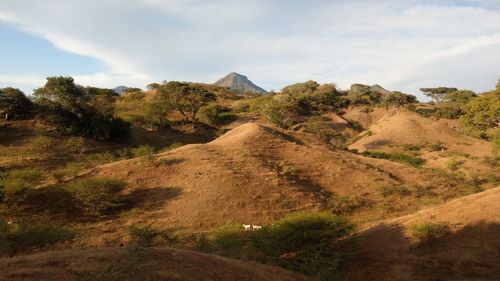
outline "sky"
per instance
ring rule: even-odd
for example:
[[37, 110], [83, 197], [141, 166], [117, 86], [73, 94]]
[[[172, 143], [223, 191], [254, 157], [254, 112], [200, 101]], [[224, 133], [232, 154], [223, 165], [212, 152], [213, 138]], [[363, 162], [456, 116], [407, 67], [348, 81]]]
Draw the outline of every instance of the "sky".
[[72, 76], [78, 84], [112, 88], [121, 85], [144, 88], [150, 83], [175, 80], [211, 83], [233, 71], [246, 75], [256, 84], [268, 90], [278, 90], [289, 84], [313, 79], [321, 83], [334, 83], [346, 90], [352, 83], [377, 84], [391, 90], [398, 90], [422, 97], [418, 89], [424, 87], [449, 86], [480, 92], [493, 89], [500, 76], [500, 0], [314, 0], [77, 0], [0, 0], [0, 87], [14, 86], [30, 94], [34, 88], [43, 86], [46, 77], [58, 75]]

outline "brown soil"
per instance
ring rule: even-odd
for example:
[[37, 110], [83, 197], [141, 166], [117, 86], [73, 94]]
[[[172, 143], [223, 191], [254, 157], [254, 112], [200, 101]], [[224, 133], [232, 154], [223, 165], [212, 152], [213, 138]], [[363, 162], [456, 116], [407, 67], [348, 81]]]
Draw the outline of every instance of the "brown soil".
[[0, 260], [0, 281], [69, 281], [92, 280], [110, 280], [133, 281], [143, 280], [154, 281], [167, 281], [211, 280], [215, 281], [252, 280], [275, 280], [280, 281], [311, 280], [303, 276], [280, 268], [242, 261], [189, 251], [167, 248], [153, 248], [137, 251], [121, 248], [106, 248], [102, 249], [71, 250], [46, 252]]

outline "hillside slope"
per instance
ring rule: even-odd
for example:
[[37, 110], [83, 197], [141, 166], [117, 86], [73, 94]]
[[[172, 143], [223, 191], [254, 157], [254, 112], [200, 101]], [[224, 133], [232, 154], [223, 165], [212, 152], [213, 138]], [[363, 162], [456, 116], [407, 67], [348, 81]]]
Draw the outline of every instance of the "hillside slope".
[[275, 280], [279, 281], [310, 280], [304, 276], [275, 267], [263, 265], [251, 262], [246, 262], [190, 251], [167, 248], [153, 248], [140, 251], [128, 251], [122, 248], [105, 248], [99, 249], [52, 251], [4, 259], [0, 259], [0, 281], [64, 281], [97, 280], [117, 280], [128, 281], [147, 280], [151, 281], [162, 280], [176, 281], [203, 280], [225, 281], [240, 280]]
[[[361, 242], [358, 246], [358, 252], [353, 255], [349, 269], [349, 280], [496, 280], [500, 274], [500, 203], [500, 187], [454, 200], [439, 206], [422, 210], [413, 214], [394, 219], [383, 221], [379, 225], [359, 232]], [[436, 222], [447, 223], [451, 229], [450, 233], [428, 245], [416, 248], [411, 246], [407, 232], [408, 226], [423, 222]]]

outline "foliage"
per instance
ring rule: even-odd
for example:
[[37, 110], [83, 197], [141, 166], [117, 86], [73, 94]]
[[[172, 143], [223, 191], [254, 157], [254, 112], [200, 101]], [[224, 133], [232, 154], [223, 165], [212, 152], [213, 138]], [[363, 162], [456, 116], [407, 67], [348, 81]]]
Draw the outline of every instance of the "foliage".
[[24, 118], [30, 116], [32, 112], [32, 102], [27, 98], [23, 92], [18, 89], [9, 87], [7, 88], [0, 89], [0, 113], [4, 114], [6, 121], [12, 117], [19, 118]]
[[40, 248], [49, 246], [61, 242], [71, 240], [76, 235], [72, 230], [52, 224], [46, 219], [38, 218], [36, 219], [15, 221], [14, 223], [8, 224], [0, 219], [0, 254], [13, 255], [18, 252], [34, 248]]
[[64, 145], [67, 150], [74, 153], [83, 154], [87, 149], [87, 147], [85, 139], [82, 137], [71, 137], [66, 140]]
[[475, 137], [488, 138], [488, 130], [500, 127], [500, 90], [495, 90], [472, 99], [471, 101], [464, 105], [462, 109], [464, 113], [459, 120], [461, 126], [465, 132]]
[[432, 99], [435, 103], [439, 105], [440, 104], [444, 101], [447, 95], [453, 92], [455, 92], [459, 89], [453, 88], [443, 87], [439, 87], [437, 88], [422, 88], [419, 90], [425, 94], [423, 95], [425, 95]]
[[154, 243], [155, 239], [166, 235], [152, 224], [152, 223], [145, 225], [136, 225], [130, 226], [129, 230], [129, 234], [132, 239], [132, 243], [137, 247], [151, 247]]
[[382, 99], [382, 94], [378, 91], [373, 90], [372, 87], [366, 85], [360, 84], [353, 84], [350, 89], [348, 93], [348, 97], [350, 104], [354, 105], [359, 104], [367, 104], [372, 105], [379, 104]]
[[245, 241], [241, 225], [237, 223], [228, 223], [212, 229], [209, 232], [206, 238], [209, 245], [217, 250], [228, 251], [238, 251], [244, 245]]
[[157, 129], [168, 126], [170, 122], [167, 116], [171, 108], [170, 104], [166, 101], [159, 98], [156, 95], [154, 98], [144, 103], [144, 122], [148, 125], [153, 129]]
[[411, 192], [406, 186], [400, 185], [388, 185], [390, 186], [384, 185], [382, 185], [377, 187], [377, 191], [384, 197], [388, 197], [394, 195], [398, 195], [402, 197], [407, 196], [411, 194]]
[[43, 175], [41, 171], [33, 168], [26, 168], [24, 169], [15, 169], [9, 170], [5, 172], [0, 172], [0, 198], [0, 202], [5, 202], [9, 206], [17, 206], [23, 203], [27, 195], [25, 191], [32, 188], [43, 179]]
[[84, 88], [76, 85], [71, 77], [61, 77], [48, 77], [46, 84], [42, 87], [35, 90], [34, 95], [35, 101], [39, 108], [39, 115], [44, 118], [47, 122], [55, 126], [59, 132], [73, 134], [82, 133], [99, 140], [123, 140], [129, 138], [129, 124], [114, 116], [114, 102], [117, 96], [113, 91], [109, 90], [90, 87]]
[[416, 97], [412, 95], [404, 94], [405, 93], [395, 91], [389, 94], [384, 97], [382, 103], [387, 106], [392, 106], [397, 108], [414, 104], [418, 102]]
[[131, 153], [134, 158], [141, 157], [145, 157], [154, 155], [155, 151], [154, 150], [151, 146], [147, 145], [143, 145], [133, 148], [130, 149]]
[[388, 153], [380, 151], [365, 151], [362, 155], [374, 158], [385, 159], [410, 165], [415, 167], [419, 167], [425, 163], [425, 160], [419, 157], [408, 155], [403, 153], [391, 152], [393, 153]]
[[230, 108], [214, 103], [203, 106], [199, 109], [196, 115], [197, 120], [207, 124], [215, 126], [223, 124], [236, 118], [236, 114], [232, 113]]
[[168, 103], [171, 107], [176, 109], [184, 117], [186, 121], [195, 121], [196, 114], [201, 107], [209, 102], [216, 100], [216, 95], [199, 85], [174, 81], [169, 82], [165, 82], [159, 86], [157, 96], [157, 98]]
[[116, 209], [122, 206], [124, 202], [120, 193], [126, 184], [120, 181], [107, 179], [78, 179], [64, 185], [64, 188], [70, 192], [79, 203], [82, 209], [90, 214], [100, 215]]
[[434, 142], [436, 143], [432, 143], [428, 145], [429, 149], [432, 151], [441, 151], [446, 149], [446, 146], [445, 148], [444, 143], [440, 142]]
[[410, 236], [413, 240], [413, 243], [417, 246], [423, 246], [438, 239], [443, 237], [448, 234], [450, 230], [448, 224], [443, 222], [423, 222], [421, 223], [410, 225], [408, 230]]
[[450, 158], [446, 163], [446, 165], [450, 170], [454, 171], [458, 170], [463, 163], [463, 161], [459, 160], [458, 159], [453, 157], [454, 158]]

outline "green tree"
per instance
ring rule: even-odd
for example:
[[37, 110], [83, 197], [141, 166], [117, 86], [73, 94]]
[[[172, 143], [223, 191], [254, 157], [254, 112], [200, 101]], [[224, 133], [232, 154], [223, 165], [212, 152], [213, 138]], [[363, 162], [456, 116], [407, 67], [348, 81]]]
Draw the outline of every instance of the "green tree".
[[388, 95], [384, 98], [384, 103], [388, 106], [393, 106], [397, 108], [410, 105], [418, 102], [415, 96], [402, 93], [403, 92], [394, 91], [394, 92]]
[[441, 104], [445, 99], [448, 94], [457, 91], [457, 88], [439, 87], [435, 88], [421, 88], [420, 91], [430, 98], [437, 104]]
[[351, 104], [367, 104], [374, 105], [380, 103], [380, 102], [382, 98], [382, 94], [378, 91], [374, 91], [371, 86], [360, 84], [353, 84], [350, 89], [348, 93], [348, 98]]
[[0, 89], [0, 111], [4, 116], [6, 120], [10, 119], [11, 117], [20, 118], [25, 117], [30, 115], [32, 110], [32, 102], [27, 98], [23, 92], [15, 88], [8, 87], [6, 88]]
[[483, 94], [470, 100], [467, 104], [462, 107], [464, 113], [459, 120], [461, 127], [469, 134], [476, 137], [487, 138], [488, 136], [488, 131], [492, 129], [498, 129], [500, 126], [500, 89], [497, 89], [491, 92]]
[[158, 89], [158, 98], [167, 101], [169, 105], [179, 111], [179, 112], [188, 122], [192, 121], [196, 121], [196, 114], [203, 105], [216, 100], [216, 95], [199, 85], [182, 82], [172, 81], [167, 83], [164, 82]]

